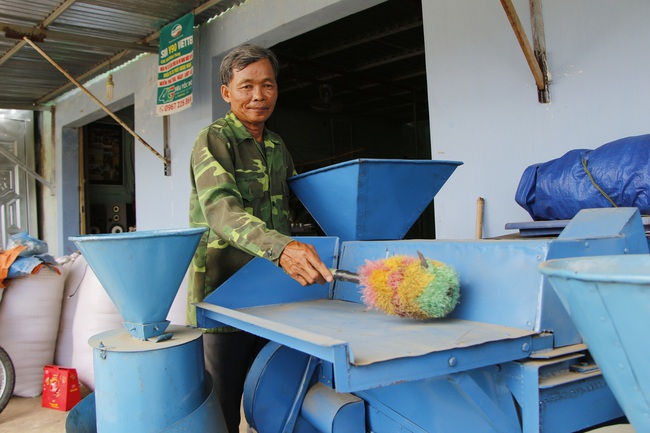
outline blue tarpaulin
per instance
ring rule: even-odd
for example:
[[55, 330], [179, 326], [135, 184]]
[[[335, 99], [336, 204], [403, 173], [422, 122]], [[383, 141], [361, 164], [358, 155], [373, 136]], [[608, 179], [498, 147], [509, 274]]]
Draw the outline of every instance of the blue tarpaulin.
[[42, 266], [46, 266], [58, 273], [55, 258], [48, 254], [48, 247], [46, 242], [33, 237], [26, 232], [20, 232], [11, 236], [7, 242], [6, 251], [22, 247], [24, 248], [15, 258], [7, 271], [6, 279], [9, 279], [21, 277], [36, 273], [40, 270]]
[[582, 209], [612, 207], [638, 207], [642, 215], [650, 215], [650, 134], [619, 139], [603, 145], [593, 150], [585, 149], [571, 150], [559, 158], [527, 167], [522, 175], [515, 197], [516, 202], [526, 210], [534, 220], [560, 220], [571, 219]]

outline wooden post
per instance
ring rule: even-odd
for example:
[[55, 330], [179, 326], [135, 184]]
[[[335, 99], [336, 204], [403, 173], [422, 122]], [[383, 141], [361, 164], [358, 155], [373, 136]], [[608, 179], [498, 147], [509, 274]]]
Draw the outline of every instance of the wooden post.
[[484, 210], [484, 203], [485, 201], [483, 197], [478, 197], [477, 202], [476, 228], [476, 239], [483, 239], [483, 232]]

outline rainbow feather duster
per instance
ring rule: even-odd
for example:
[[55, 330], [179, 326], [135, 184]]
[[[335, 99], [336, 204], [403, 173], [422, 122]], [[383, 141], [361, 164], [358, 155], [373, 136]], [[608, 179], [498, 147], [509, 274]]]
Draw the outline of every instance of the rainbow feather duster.
[[362, 300], [368, 307], [382, 311], [388, 314], [403, 317], [422, 319], [444, 317], [453, 311], [459, 301], [459, 278], [454, 268], [441, 262], [424, 258], [420, 253], [420, 258], [397, 255], [386, 259], [374, 261], [368, 261], [358, 269]]

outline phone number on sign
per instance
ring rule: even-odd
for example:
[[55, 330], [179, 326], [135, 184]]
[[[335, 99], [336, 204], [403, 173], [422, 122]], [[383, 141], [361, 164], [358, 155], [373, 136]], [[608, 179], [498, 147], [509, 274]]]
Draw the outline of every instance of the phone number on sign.
[[191, 95], [187, 97], [180, 100], [158, 106], [157, 109], [158, 113], [168, 113], [182, 109], [186, 108], [192, 104], [192, 97]]

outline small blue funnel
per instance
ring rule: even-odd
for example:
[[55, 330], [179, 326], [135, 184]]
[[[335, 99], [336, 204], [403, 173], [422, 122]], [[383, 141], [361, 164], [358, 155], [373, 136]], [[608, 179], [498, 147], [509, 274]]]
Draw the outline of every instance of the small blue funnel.
[[389, 240], [402, 239], [454, 171], [463, 162], [451, 161], [423, 160], [359, 159], [341, 163], [295, 176], [288, 180], [290, 186], [321, 228], [327, 235], [339, 237], [342, 241], [355, 240]]
[[549, 260], [540, 265], [541, 272], [546, 275], [570, 315], [594, 359], [601, 369], [604, 377], [625, 414], [637, 432], [650, 432], [650, 371], [647, 353], [650, 341], [650, 254], [645, 254], [589, 257]]
[[190, 229], [173, 229], [79, 236], [70, 238], [78, 247], [125, 321], [124, 325], [132, 336], [142, 340], [162, 335], [169, 324], [166, 318], [190, 262], [205, 228], [194, 228]]

